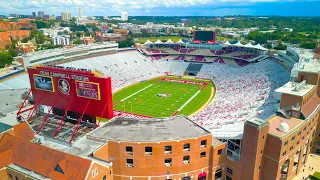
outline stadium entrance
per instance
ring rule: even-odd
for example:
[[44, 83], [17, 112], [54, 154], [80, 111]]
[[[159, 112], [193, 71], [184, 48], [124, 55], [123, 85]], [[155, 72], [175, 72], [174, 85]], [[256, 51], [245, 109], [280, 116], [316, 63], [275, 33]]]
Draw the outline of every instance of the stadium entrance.
[[193, 76], [197, 76], [197, 75], [201, 69], [203, 65], [203, 64], [190, 63], [186, 70], [185, 75]]

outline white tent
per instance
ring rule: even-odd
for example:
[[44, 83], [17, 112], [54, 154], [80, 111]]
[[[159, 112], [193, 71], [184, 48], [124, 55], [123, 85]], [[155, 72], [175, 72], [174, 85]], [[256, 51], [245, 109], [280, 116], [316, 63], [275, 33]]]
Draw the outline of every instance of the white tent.
[[181, 44], [185, 44], [181, 39], [180, 40], [175, 43]]
[[227, 41], [223, 44], [226, 45], [230, 45], [232, 44], [228, 41]]
[[247, 48], [255, 48], [254, 44], [253, 46], [251, 42], [247, 43], [246, 45], [243, 45]]
[[244, 45], [239, 41], [235, 44], [234, 45], [234, 46], [241, 47], [245, 47], [245, 45]]
[[158, 39], [154, 44], [163, 44], [163, 42]]
[[260, 45], [262, 44], [258, 44], [254, 46], [254, 48], [265, 51], [269, 50], [267, 49], [262, 46]]
[[169, 39], [168, 40], [166, 43], [167, 44], [174, 44], [174, 42]]
[[143, 44], [145, 45], [149, 44], [153, 44], [153, 41], [152, 43], [149, 39]]

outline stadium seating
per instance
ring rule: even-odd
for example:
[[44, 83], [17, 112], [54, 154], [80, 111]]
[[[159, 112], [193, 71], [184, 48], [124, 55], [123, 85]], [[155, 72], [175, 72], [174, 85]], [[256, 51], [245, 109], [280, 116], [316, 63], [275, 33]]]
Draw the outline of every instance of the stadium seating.
[[[102, 72], [107, 76], [112, 77], [112, 88], [113, 92], [121, 89], [131, 84], [139, 82], [148, 79], [169, 74], [180, 76], [184, 75], [190, 63], [182, 61], [187, 58], [197, 62], [209, 61], [214, 62], [209, 64], [203, 64], [197, 76], [199, 78], [213, 79], [216, 89], [214, 100], [192, 118], [198, 124], [210, 130], [229, 124], [246, 121], [256, 116], [264, 118], [268, 117], [274, 113], [279, 102], [273, 97], [272, 92], [277, 88], [285, 83], [289, 80], [290, 73], [277, 63], [269, 60], [251, 64], [241, 60], [224, 57], [185, 56], [174, 56], [173, 61], [161, 60], [154, 61], [136, 51], [125, 52], [109, 55], [94, 57], [66, 63], [61, 65], [71, 67], [96, 69]], [[13, 89], [30, 88], [30, 86], [27, 74], [22, 74], [6, 81], [0, 82], [0, 90]], [[244, 58], [248, 58], [255, 57], [255, 55], [246, 56], [242, 54], [238, 55]], [[213, 53], [225, 54], [225, 51], [209, 51]], [[239, 53], [237, 52], [229, 52], [226, 54]], [[184, 49], [185, 53], [190, 49]]]
[[214, 78], [214, 81], [216, 89], [216, 94], [213, 101], [204, 109], [193, 117], [192, 118], [196, 123], [209, 129], [209, 130], [213, 130], [224, 125], [231, 124], [239, 122], [243, 122], [257, 116], [257, 117], [266, 118], [270, 116], [276, 112], [278, 103], [276, 99], [272, 96], [272, 92], [289, 80], [290, 73], [281, 66], [272, 61], [265, 61], [254, 64], [251, 64], [247, 66], [243, 67], [220, 64], [221, 63], [205, 64], [198, 74], [198, 78]]

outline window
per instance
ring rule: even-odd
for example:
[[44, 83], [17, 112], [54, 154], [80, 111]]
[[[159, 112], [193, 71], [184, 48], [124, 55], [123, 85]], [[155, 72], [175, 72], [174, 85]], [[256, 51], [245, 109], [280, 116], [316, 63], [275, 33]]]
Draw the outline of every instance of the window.
[[103, 180], [106, 180], [107, 179], [105, 174], [103, 177]]
[[288, 143], [288, 141], [285, 141], [284, 144], [285, 147]]
[[184, 144], [183, 149], [185, 151], [190, 151], [190, 143], [186, 143], [188, 144]]
[[231, 180], [233, 179], [228, 176], [226, 176], [226, 180]]
[[165, 146], [164, 148], [165, 154], [171, 154], [172, 152], [172, 146]]
[[262, 138], [263, 139], [266, 137], [263, 135]]
[[96, 176], [95, 175], [95, 171], [93, 169], [92, 171], [92, 177]]
[[172, 158], [166, 158], [164, 162], [165, 166], [172, 166]]
[[12, 176], [9, 172], [9, 178], [12, 179]]
[[294, 141], [295, 140], [295, 136], [294, 135], [291, 139], [291, 141]]
[[286, 151], [284, 151], [282, 155], [283, 156], [287, 155], [286, 154]]
[[261, 154], [264, 152], [261, 150], [260, 153]]
[[190, 156], [183, 156], [183, 164], [189, 164], [190, 162]]
[[302, 140], [304, 140], [304, 136], [303, 135]]
[[133, 147], [129, 146], [126, 146], [126, 154], [129, 155], [133, 155]]
[[218, 155], [222, 154], [222, 149], [219, 149], [218, 151]]
[[299, 141], [297, 141], [297, 146], [299, 143]]
[[61, 174], [65, 174], [60, 166], [59, 167], [58, 163], [54, 169], [55, 171], [61, 173]]
[[291, 146], [290, 149], [291, 152], [293, 150], [293, 146]]
[[231, 174], [233, 173], [233, 170], [229, 168], [227, 168], [227, 172]]
[[304, 127], [303, 131], [307, 130], [306, 129], [306, 127]]
[[14, 178], [17, 180], [19, 180], [19, 178], [17, 177]]
[[96, 166], [95, 171], [95, 175], [98, 175], [98, 168]]
[[299, 137], [301, 134], [301, 130], [298, 134]]
[[152, 155], [152, 147], [145, 147], [145, 154]]
[[133, 159], [126, 159], [126, 166], [129, 167], [133, 167]]
[[206, 152], [201, 152], [200, 154], [200, 158], [206, 157]]
[[202, 140], [201, 143], [201, 148], [207, 147], [206, 146], [207, 141], [206, 140]]
[[259, 166], [259, 170], [261, 170], [261, 166]]

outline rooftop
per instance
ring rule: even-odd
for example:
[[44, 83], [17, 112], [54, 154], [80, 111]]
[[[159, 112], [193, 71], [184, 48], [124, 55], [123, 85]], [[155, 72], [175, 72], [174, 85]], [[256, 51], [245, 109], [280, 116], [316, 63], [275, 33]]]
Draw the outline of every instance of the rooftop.
[[93, 131], [87, 135], [89, 138], [98, 139], [102, 141], [106, 141], [110, 140], [114, 141], [137, 142], [150, 142], [169, 141], [176, 140], [193, 138], [210, 134], [210, 132], [206, 130], [194, 123], [185, 116], [178, 116], [162, 119], [150, 118], [152, 119], [139, 119], [122, 117], [118, 117], [114, 118], [110, 121], [102, 126]]
[[320, 62], [318, 60], [310, 59], [304, 59], [306, 60], [302, 60], [302, 62], [298, 64], [298, 66], [296, 68], [297, 71], [305, 72], [309, 72], [316, 73], [320, 72]]
[[302, 106], [302, 113], [306, 116], [304, 117], [309, 118], [310, 114], [311, 116], [312, 114], [316, 109], [319, 106], [320, 102], [320, 97], [316, 94], [311, 98], [310, 99], [310, 100]]
[[301, 84], [299, 83], [293, 82], [287, 82], [286, 84], [279, 88], [274, 91], [276, 92], [283, 93], [298, 96], [304, 96], [315, 86], [313, 85], [308, 85], [310, 84], [302, 85], [301, 86], [301, 88], [299, 88], [297, 87]]
[[[269, 130], [269, 134], [271, 134], [275, 136], [277, 136], [281, 138], [285, 136], [287, 134], [291, 134], [289, 133], [305, 121], [299, 119], [293, 118], [287, 119], [279, 116], [275, 116], [269, 120], [270, 127]], [[288, 124], [289, 128], [288, 132], [284, 132], [280, 131], [279, 127], [281, 122], [284, 122]]]

